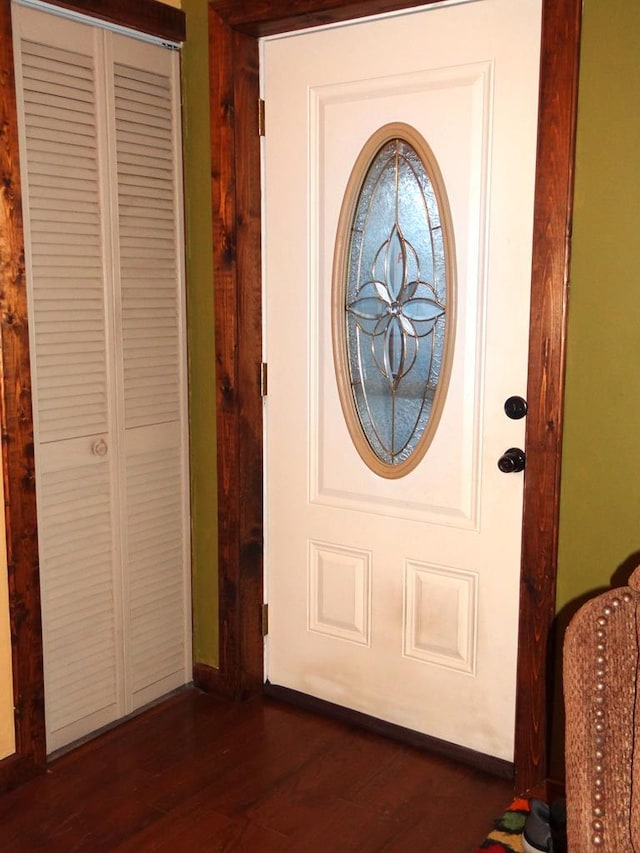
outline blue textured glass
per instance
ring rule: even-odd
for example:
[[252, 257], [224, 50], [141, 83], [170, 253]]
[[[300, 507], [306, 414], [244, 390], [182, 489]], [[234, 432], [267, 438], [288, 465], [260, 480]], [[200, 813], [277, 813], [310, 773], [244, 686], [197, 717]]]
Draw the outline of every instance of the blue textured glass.
[[443, 364], [447, 315], [447, 276], [445, 250], [438, 200], [426, 167], [418, 153], [407, 141], [397, 138], [385, 143], [374, 156], [359, 190], [351, 227], [346, 270], [345, 305], [347, 358], [354, 405], [364, 434], [375, 455], [386, 465], [395, 466], [407, 460], [416, 449], [429, 423]]

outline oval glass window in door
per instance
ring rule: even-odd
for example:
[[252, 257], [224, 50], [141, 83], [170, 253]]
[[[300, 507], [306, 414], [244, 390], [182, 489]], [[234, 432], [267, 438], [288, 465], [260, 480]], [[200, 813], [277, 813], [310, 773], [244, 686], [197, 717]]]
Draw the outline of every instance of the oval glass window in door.
[[455, 267], [453, 234], [447, 198], [440, 170], [426, 140], [408, 124], [385, 125], [368, 140], [354, 166], [342, 206], [334, 257], [332, 311], [334, 356], [340, 399], [350, 435], [362, 459], [376, 474], [391, 478], [400, 477], [414, 468], [423, 457], [435, 433], [447, 390], [455, 322]]

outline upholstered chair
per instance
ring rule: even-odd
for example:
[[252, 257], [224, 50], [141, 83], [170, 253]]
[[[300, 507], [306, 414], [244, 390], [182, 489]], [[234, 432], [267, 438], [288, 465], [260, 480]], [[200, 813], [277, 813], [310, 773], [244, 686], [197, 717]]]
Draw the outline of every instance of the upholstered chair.
[[628, 587], [608, 591], [585, 603], [572, 619], [564, 638], [564, 692], [566, 715], [566, 782], [568, 850], [573, 853], [640, 853], [640, 703], [638, 699], [640, 575], [640, 567], [631, 576]]

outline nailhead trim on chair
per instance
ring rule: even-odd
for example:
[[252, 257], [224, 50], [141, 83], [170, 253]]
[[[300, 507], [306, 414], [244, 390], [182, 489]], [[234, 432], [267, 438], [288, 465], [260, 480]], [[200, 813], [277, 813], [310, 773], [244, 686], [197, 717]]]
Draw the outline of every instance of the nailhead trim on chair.
[[605, 795], [603, 774], [604, 770], [606, 740], [605, 735], [606, 706], [605, 699], [605, 683], [607, 659], [606, 651], [607, 635], [606, 631], [608, 620], [614, 610], [619, 608], [622, 602], [628, 603], [633, 599], [629, 593], [624, 593], [621, 598], [615, 598], [603, 608], [602, 615], [596, 620], [597, 628], [596, 633], [597, 641], [596, 648], [597, 654], [596, 661], [598, 668], [596, 672], [597, 681], [595, 687], [594, 705], [595, 755], [596, 762], [594, 766], [596, 773], [593, 781], [592, 802], [592, 825], [593, 832], [591, 839], [594, 847], [602, 847], [605, 839], [605, 821], [606, 817], [603, 803]]

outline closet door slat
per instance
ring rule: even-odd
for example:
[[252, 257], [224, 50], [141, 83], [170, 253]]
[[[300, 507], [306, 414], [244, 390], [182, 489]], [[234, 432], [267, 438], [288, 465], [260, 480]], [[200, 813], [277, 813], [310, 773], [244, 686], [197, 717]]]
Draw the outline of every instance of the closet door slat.
[[113, 559], [109, 466], [105, 461], [43, 472], [42, 485], [47, 496], [40, 522], [41, 535], [46, 545], [45, 569], [47, 574], [45, 608], [46, 616], [46, 684], [48, 747], [52, 750], [116, 718], [118, 714], [118, 682], [116, 668], [116, 624], [114, 612]]
[[[102, 215], [98, 161], [95, 72], [93, 55], [46, 45], [24, 38], [21, 43], [23, 104], [26, 130], [27, 202], [32, 215], [30, 224], [33, 301], [36, 314], [35, 335], [35, 354], [38, 395], [59, 401], [57, 407], [39, 407], [39, 438], [44, 443], [108, 431], [108, 405], [106, 387], [106, 366], [103, 251], [100, 223]], [[74, 313], [78, 297], [94, 303], [90, 330], [85, 318]], [[66, 217], [70, 207], [82, 212], [82, 216]], [[55, 311], [46, 310], [54, 302]]]
[[183, 483], [181, 437], [178, 423], [133, 429], [127, 432], [127, 493], [128, 515], [127, 543], [129, 574], [131, 681], [134, 706], [139, 707], [159, 695], [184, 683], [185, 647], [184, 611], [175, 604], [185, 600]]
[[[114, 79], [122, 313], [123, 325], [125, 416], [126, 429], [180, 419], [181, 394], [180, 359], [180, 319], [178, 307], [178, 250], [175, 213], [176, 197], [173, 136], [174, 130], [171, 83], [170, 76], [116, 61], [114, 68]], [[149, 216], [162, 225], [152, 231], [148, 230]], [[132, 382], [132, 371], [138, 381]]]

